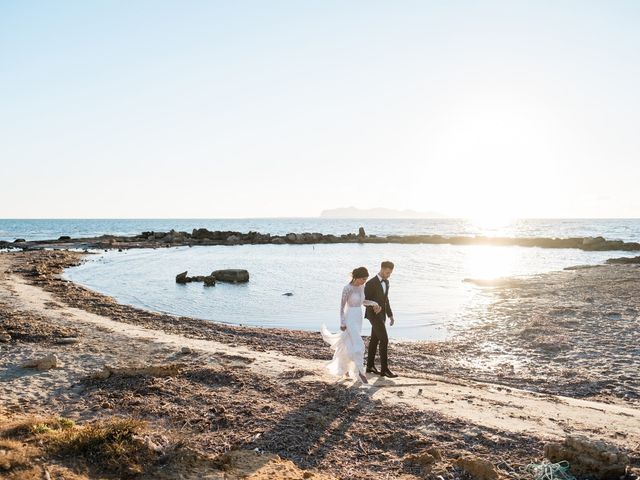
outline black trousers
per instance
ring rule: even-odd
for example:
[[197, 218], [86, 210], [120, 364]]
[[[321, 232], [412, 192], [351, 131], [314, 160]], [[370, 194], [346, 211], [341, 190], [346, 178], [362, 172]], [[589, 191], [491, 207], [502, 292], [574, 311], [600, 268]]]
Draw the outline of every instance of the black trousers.
[[388, 336], [385, 324], [385, 320], [378, 318], [369, 321], [372, 323], [372, 330], [369, 342], [367, 364], [367, 368], [370, 368], [374, 366], [376, 352], [379, 345], [380, 362], [381, 372], [385, 372], [388, 368], [388, 359], [387, 355], [388, 345]]

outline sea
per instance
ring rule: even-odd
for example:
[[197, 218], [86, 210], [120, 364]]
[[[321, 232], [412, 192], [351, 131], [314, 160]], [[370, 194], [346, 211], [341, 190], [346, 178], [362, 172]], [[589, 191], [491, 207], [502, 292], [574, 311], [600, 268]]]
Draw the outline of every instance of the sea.
[[[464, 280], [530, 276], [561, 270], [570, 266], [599, 264], [612, 257], [635, 256], [638, 252], [588, 252], [572, 249], [548, 249], [508, 246], [367, 244], [321, 244], [317, 245], [261, 245], [205, 246], [94, 252], [82, 265], [68, 269], [64, 274], [65, 278], [112, 297], [120, 302], [149, 310], [231, 324], [319, 331], [323, 323], [333, 330], [338, 329], [341, 292], [353, 268], [364, 266], [375, 276], [383, 259], [393, 261], [396, 267], [390, 280], [390, 300], [396, 324], [388, 329], [391, 338], [398, 340], [440, 340], [448, 338], [478, 319], [482, 312], [494, 299], [491, 290]], [[337, 235], [356, 232], [362, 226], [367, 233], [381, 236], [423, 234], [561, 238], [601, 236], [611, 240], [640, 241], [640, 219], [524, 219], [512, 221], [476, 221], [464, 219], [359, 219], [287, 218], [281, 219], [86, 219], [0, 220], [0, 240], [12, 241], [19, 237], [28, 240], [54, 239], [65, 234], [75, 238], [107, 234], [132, 235], [145, 231], [190, 231], [195, 228], [280, 234], [310, 232]], [[240, 268], [250, 271], [250, 283], [236, 285], [219, 283], [213, 288], [199, 283], [180, 285], [175, 283], [175, 275], [186, 270], [191, 275], [206, 275], [215, 269]], [[365, 319], [362, 334], [369, 334]]]

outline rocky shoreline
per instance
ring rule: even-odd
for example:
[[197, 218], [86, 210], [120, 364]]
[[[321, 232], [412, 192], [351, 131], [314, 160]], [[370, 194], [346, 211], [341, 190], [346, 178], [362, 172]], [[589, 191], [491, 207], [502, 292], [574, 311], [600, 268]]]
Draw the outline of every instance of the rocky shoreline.
[[[483, 310], [463, 312], [469, 326], [447, 341], [414, 342], [393, 342], [393, 369], [414, 376], [434, 374], [488, 382], [539, 392], [583, 398], [595, 398], [602, 401], [640, 404], [640, 357], [637, 353], [640, 329], [634, 327], [640, 320], [640, 264], [615, 264], [543, 274], [524, 279], [501, 279], [482, 283], [480, 294], [487, 297], [487, 307]], [[17, 260], [13, 272], [52, 293], [67, 305], [122, 322], [195, 338], [214, 340], [264, 351], [270, 350], [303, 358], [329, 360], [330, 352], [317, 332], [230, 325], [148, 311], [117, 303], [113, 299], [60, 278], [64, 269], [81, 263], [87, 254], [60, 250], [41, 250], [10, 253]]]
[[[139, 478], [202, 478], [220, 479], [247, 478], [238, 472], [249, 471], [252, 479], [316, 478], [467, 479], [529, 478], [523, 469], [528, 462], [541, 460], [544, 443], [574, 432], [613, 442], [627, 453], [612, 455], [621, 466], [632, 465], [625, 478], [632, 479], [640, 465], [640, 418], [635, 419], [639, 381], [636, 328], [640, 265], [611, 265], [561, 272], [485, 287], [482, 293], [495, 298], [492, 306], [467, 330], [448, 342], [393, 343], [393, 367], [401, 376], [398, 382], [372, 378], [371, 390], [362, 390], [322, 377], [322, 364], [331, 354], [315, 332], [233, 326], [145, 311], [124, 305], [60, 278], [61, 271], [82, 261], [89, 254], [60, 250], [0, 253], [0, 351], [0, 440], [16, 430], [4, 426], [3, 415], [33, 423], [31, 414], [52, 415], [54, 420], [36, 420], [42, 424], [78, 422], [78, 433], [118, 418], [145, 420], [130, 440], [149, 451], [148, 464], [127, 466], [140, 469]], [[49, 458], [46, 452], [32, 451], [29, 468], [53, 472], [73, 470], [82, 459]], [[554, 451], [575, 448], [573, 455], [598, 457], [603, 450], [598, 442], [568, 440], [555, 444]], [[52, 426], [18, 439], [23, 445], [46, 446]], [[243, 458], [228, 466], [230, 454]], [[572, 315], [584, 322], [584, 329], [571, 320]]]
[[435, 244], [508, 246], [551, 248], [570, 248], [588, 251], [640, 251], [640, 242], [625, 242], [621, 240], [609, 240], [599, 237], [546, 238], [467, 236], [415, 235], [402, 236], [398, 235], [385, 236], [367, 235], [362, 226], [358, 233], [339, 235], [317, 233], [289, 233], [285, 235], [270, 235], [252, 231], [247, 233], [232, 231], [210, 231], [204, 228], [194, 229], [191, 233], [182, 231], [156, 232], [145, 232], [132, 236], [105, 235], [91, 238], [72, 238], [68, 236], [62, 236], [57, 239], [28, 241], [24, 239], [17, 239], [11, 242], [0, 240], [0, 249], [16, 249], [31, 250], [47, 248], [86, 249], [114, 249], [153, 248], [183, 246], [232, 245], [262, 245], [266, 244], [281, 245], [295, 245], [353, 243]]

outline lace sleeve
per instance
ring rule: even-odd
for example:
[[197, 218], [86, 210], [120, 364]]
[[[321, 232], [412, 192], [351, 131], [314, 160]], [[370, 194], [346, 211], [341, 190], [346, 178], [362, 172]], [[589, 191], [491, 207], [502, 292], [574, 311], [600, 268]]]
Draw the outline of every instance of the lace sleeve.
[[378, 303], [372, 300], [364, 300], [363, 303], [364, 306], [374, 306], [372, 307], [378, 306]]
[[340, 308], [340, 324], [341, 326], [345, 326], [345, 308], [348, 298], [350, 294], [350, 289], [348, 285], [343, 288], [341, 299]]

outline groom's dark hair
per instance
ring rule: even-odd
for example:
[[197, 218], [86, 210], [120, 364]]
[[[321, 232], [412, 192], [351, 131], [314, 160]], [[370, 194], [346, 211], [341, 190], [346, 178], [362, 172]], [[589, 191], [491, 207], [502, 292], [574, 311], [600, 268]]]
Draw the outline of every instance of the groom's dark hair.
[[381, 264], [381, 269], [394, 269], [394, 263], [390, 261], [383, 261]]

